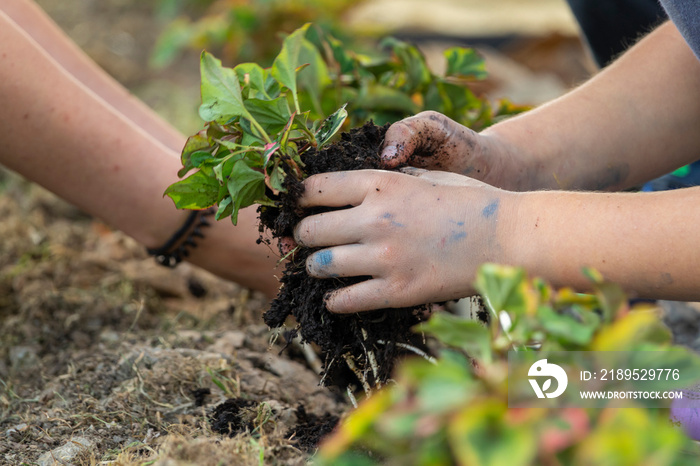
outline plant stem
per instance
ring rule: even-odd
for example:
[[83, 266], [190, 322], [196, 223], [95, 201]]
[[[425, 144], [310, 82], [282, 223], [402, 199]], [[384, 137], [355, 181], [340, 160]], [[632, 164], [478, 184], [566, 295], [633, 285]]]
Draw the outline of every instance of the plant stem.
[[260, 134], [265, 140], [266, 143], [271, 143], [272, 141], [269, 136], [264, 130], [262, 127], [254, 118], [250, 117], [250, 119], [251, 123]]
[[279, 265], [285, 260], [291, 256], [297, 251], [300, 249], [300, 246], [296, 246], [295, 248], [290, 251], [278, 260], [277, 265]]

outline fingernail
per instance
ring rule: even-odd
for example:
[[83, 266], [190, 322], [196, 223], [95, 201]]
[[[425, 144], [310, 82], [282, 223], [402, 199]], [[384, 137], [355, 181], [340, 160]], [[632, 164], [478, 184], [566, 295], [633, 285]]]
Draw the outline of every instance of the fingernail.
[[331, 307], [333, 297], [336, 295], [338, 290], [333, 290], [335, 291], [330, 291], [324, 294], [324, 296], [323, 301], [324, 305], [328, 311], [333, 313], [337, 313], [337, 311], [333, 310]]
[[388, 145], [390, 146], [385, 146], [382, 152], [381, 157], [381, 158], [386, 160], [395, 158], [397, 155], [397, 147], [394, 145]]
[[[326, 307], [328, 310], [328, 305], [329, 299], [330, 299], [333, 292], [331, 291], [324, 293], [323, 301], [324, 307]], [[330, 312], [330, 309], [329, 310]]]

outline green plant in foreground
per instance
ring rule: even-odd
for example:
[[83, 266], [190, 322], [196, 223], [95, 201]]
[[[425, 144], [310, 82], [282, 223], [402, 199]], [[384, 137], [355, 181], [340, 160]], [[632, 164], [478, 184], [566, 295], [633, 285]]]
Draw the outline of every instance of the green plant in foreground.
[[288, 35], [270, 69], [254, 63], [242, 63], [232, 68], [222, 67], [221, 62], [205, 51], [201, 57], [201, 104], [199, 114], [206, 124], [203, 130], [188, 139], [182, 153], [181, 177], [194, 170], [190, 176], [170, 186], [166, 192], [180, 209], [201, 209], [218, 205], [217, 220], [230, 216], [235, 225], [239, 209], [255, 204], [272, 206], [279, 193], [285, 191], [284, 179], [290, 175], [300, 180], [305, 176], [300, 156], [311, 149], [317, 150], [328, 144], [339, 129], [357, 126], [372, 119], [378, 124], [395, 121], [423, 110], [435, 110], [475, 129], [483, 128], [504, 117], [524, 110], [503, 100], [494, 111], [487, 100], [476, 97], [467, 86], [470, 80], [485, 78], [484, 62], [473, 50], [455, 47], [446, 51], [447, 73], [443, 78], [429, 71], [423, 56], [415, 46], [390, 38], [382, 43], [392, 51], [390, 56], [375, 59], [348, 51], [335, 39], [308, 24]]
[[[198, 113], [208, 124], [203, 131], [189, 138], [182, 154], [183, 169], [178, 173], [181, 177], [193, 168], [200, 169], [188, 178], [169, 187], [166, 192], [180, 208], [199, 209], [218, 204], [217, 220], [230, 215], [235, 225], [239, 209], [255, 203], [273, 205], [266, 193], [266, 187], [275, 195], [284, 190], [285, 169], [301, 179], [303, 175], [299, 155], [311, 147], [319, 148], [326, 144], [339, 128], [347, 115], [343, 107], [322, 123], [309, 123], [309, 112], [300, 111], [296, 75], [297, 69], [302, 66], [303, 50], [308, 44], [304, 37], [307, 26], [294, 32], [285, 40], [282, 50], [269, 70], [252, 63], [241, 64], [232, 69], [221, 66], [221, 62], [204, 51], [201, 60], [201, 82], [202, 104]], [[288, 95], [283, 94], [285, 88]]]
[[549, 351], [663, 351], [696, 380], [700, 379], [700, 358], [688, 349], [671, 346], [669, 332], [651, 311], [629, 309], [624, 295], [618, 287], [605, 282], [593, 271], [586, 271], [593, 281], [594, 295], [579, 295], [568, 289], [555, 291], [539, 279], [529, 280], [522, 269], [486, 264], [479, 271], [476, 286], [483, 298], [491, 319], [488, 326], [444, 313], [436, 314], [416, 330], [434, 337], [446, 347], [435, 365], [418, 357], [406, 361], [397, 368], [396, 382], [360, 404], [325, 442], [316, 458], [318, 464], [349, 465], [375, 465], [386, 459], [389, 464], [422, 465], [457, 464], [507, 466], [545, 464], [588, 465], [668, 465], [697, 464], [697, 447], [681, 430], [670, 425], [667, 410], [629, 403], [626, 408], [531, 407], [508, 408], [507, 353], [512, 350], [531, 351], [534, 343], [538, 342], [537, 359], [546, 358]]

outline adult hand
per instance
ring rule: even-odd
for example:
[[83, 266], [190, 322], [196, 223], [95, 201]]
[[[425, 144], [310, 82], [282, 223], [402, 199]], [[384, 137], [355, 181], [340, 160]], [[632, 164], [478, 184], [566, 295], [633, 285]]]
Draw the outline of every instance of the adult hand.
[[404, 164], [420, 168], [453, 172], [495, 184], [488, 179], [491, 173], [497, 177], [505, 166], [505, 150], [499, 148], [496, 141], [464, 126], [437, 112], [427, 111], [394, 123], [387, 131], [381, 157], [386, 168], [392, 169]]
[[295, 230], [295, 240], [305, 247], [329, 247], [316, 252], [307, 259], [306, 268], [310, 275], [319, 278], [370, 276], [368, 280], [335, 291], [326, 298], [327, 308], [334, 312], [347, 313], [390, 307], [403, 307], [463, 297], [470, 294], [477, 267], [485, 261], [498, 261], [505, 256], [517, 195], [464, 176], [443, 172], [433, 172], [412, 168], [404, 168], [410, 174], [372, 170], [330, 173], [311, 176], [305, 182], [305, 193], [300, 200], [300, 206], [353, 207], [311, 216], [301, 221]]

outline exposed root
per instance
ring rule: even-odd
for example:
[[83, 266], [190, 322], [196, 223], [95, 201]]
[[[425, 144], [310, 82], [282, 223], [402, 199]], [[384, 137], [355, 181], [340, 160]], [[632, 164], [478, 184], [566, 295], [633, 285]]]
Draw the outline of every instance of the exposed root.
[[346, 388], [346, 392], [350, 401], [354, 408], [358, 408], [358, 403], [356, 398], [353, 393], [353, 388], [355, 388], [351, 385], [350, 385]]
[[[414, 353], [420, 356], [432, 364], [437, 365], [437, 360], [422, 350], [414, 346], [401, 342], [397, 342], [394, 344], [398, 347], [405, 349]], [[384, 345], [388, 344], [384, 340], [377, 340], [377, 343]]]
[[367, 380], [365, 375], [357, 368], [354, 358], [349, 353], [345, 353], [343, 356], [349, 369], [353, 372], [361, 383], [364, 391], [367, 397], [371, 396], [372, 390]]
[[[381, 382], [379, 378], [379, 370], [377, 362], [376, 357], [373, 351], [367, 349], [363, 343], [363, 349], [364, 349], [371, 367], [374, 379], [374, 383], [377, 389], [380, 389], [382, 386]], [[362, 335], [364, 341], [367, 341], [368, 337], [366, 330], [363, 328], [361, 328]]]
[[306, 344], [301, 341], [301, 337], [298, 335], [293, 339], [292, 344], [295, 346], [301, 351], [309, 365], [316, 374], [320, 374], [323, 370], [323, 366], [321, 361], [311, 345], [310, 344]]

